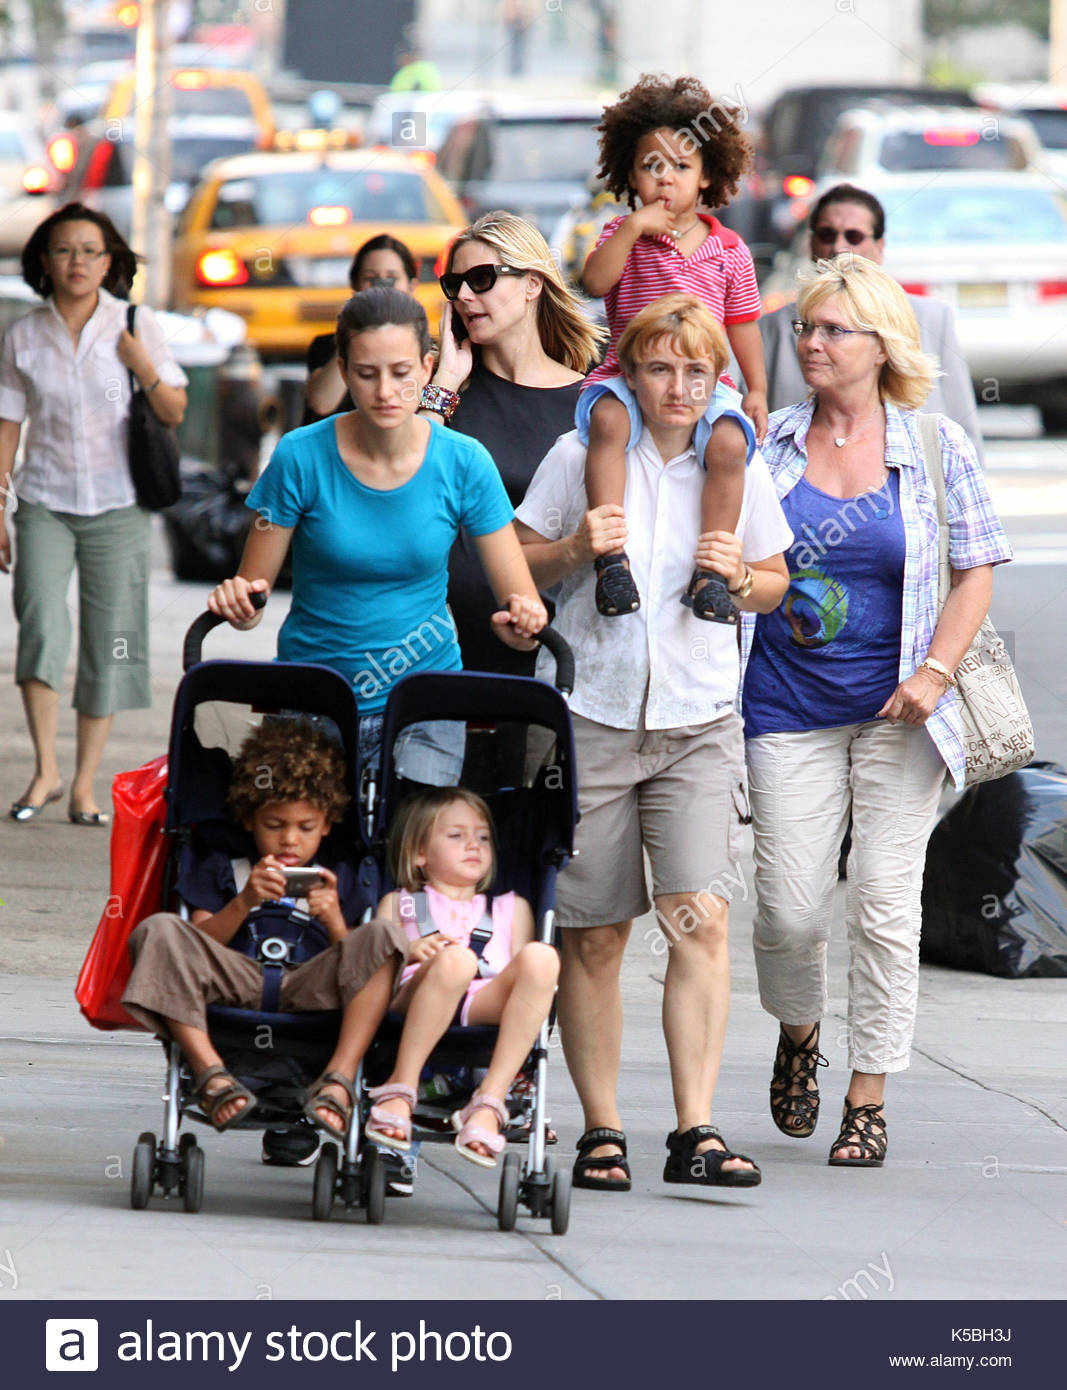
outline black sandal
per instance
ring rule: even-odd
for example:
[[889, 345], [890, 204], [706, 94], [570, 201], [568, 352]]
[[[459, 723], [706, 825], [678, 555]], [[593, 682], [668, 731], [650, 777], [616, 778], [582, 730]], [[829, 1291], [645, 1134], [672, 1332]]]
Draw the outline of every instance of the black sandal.
[[638, 590], [630, 572], [625, 551], [597, 557], [593, 562], [597, 573], [595, 601], [598, 614], [609, 617], [626, 615], [639, 610], [641, 603]]
[[[609, 1191], [630, 1191], [631, 1179], [627, 1156], [627, 1140], [623, 1131], [602, 1127], [596, 1127], [587, 1131], [576, 1144], [578, 1155], [574, 1163], [572, 1173], [572, 1187]], [[587, 1173], [593, 1169], [609, 1170], [613, 1168], [621, 1168], [627, 1175], [625, 1180], [588, 1177]], [[608, 1143], [618, 1146], [620, 1153], [594, 1156], [589, 1151]]]
[[[828, 1162], [829, 1166], [882, 1167], [887, 1149], [887, 1133], [882, 1104], [870, 1104], [850, 1106], [846, 1098], [841, 1128], [837, 1138], [831, 1147]], [[835, 1159], [834, 1155], [840, 1148], [855, 1147], [862, 1153], [859, 1158], [847, 1157]]]
[[[666, 1141], [669, 1152], [663, 1175], [664, 1182], [727, 1187], [755, 1187], [761, 1184], [761, 1171], [748, 1156], [730, 1151], [718, 1130], [710, 1125], [699, 1125], [681, 1134], [676, 1131], [669, 1134]], [[711, 1149], [697, 1154], [696, 1145], [710, 1139], [716, 1140], [724, 1145], [723, 1150]], [[752, 1168], [723, 1170], [723, 1164], [730, 1159], [739, 1159], [753, 1164]]]
[[[796, 1044], [781, 1027], [770, 1087], [770, 1110], [776, 1126], [789, 1137], [809, 1138], [817, 1126], [820, 1100], [816, 1074], [818, 1066], [829, 1066], [828, 1059], [818, 1050], [819, 1026], [817, 1022], [802, 1043]], [[790, 1087], [798, 1083], [803, 1088], [799, 1094], [790, 1094]], [[794, 1059], [801, 1059], [794, 1069]]]
[[692, 610], [695, 617], [705, 621], [712, 621], [737, 626], [739, 615], [729, 593], [724, 577], [716, 572], [695, 568], [686, 591], [681, 597], [681, 603]]

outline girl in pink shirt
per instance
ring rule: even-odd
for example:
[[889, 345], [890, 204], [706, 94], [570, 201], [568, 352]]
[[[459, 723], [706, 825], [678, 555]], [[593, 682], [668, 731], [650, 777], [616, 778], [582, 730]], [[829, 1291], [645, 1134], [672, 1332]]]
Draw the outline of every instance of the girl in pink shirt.
[[367, 1139], [397, 1151], [411, 1148], [412, 1115], [422, 1069], [441, 1036], [453, 1024], [498, 1024], [498, 1036], [486, 1076], [466, 1107], [452, 1115], [457, 1150], [480, 1166], [495, 1167], [509, 1119], [505, 1098], [551, 1007], [558, 974], [558, 956], [552, 947], [534, 940], [534, 919], [529, 903], [513, 893], [487, 898], [495, 867], [490, 812], [481, 798], [459, 787], [429, 789], [406, 802], [392, 829], [390, 847], [397, 889], [383, 897], [377, 915], [401, 923], [411, 942], [408, 959], [390, 1009], [407, 1015], [390, 1079], [368, 1092], [375, 1101], [365, 1130]]

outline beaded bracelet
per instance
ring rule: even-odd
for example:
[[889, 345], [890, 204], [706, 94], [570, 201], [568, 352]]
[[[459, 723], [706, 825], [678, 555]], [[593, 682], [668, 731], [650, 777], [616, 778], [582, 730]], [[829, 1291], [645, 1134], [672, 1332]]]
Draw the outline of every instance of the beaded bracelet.
[[432, 383], [423, 388], [420, 398], [420, 408], [439, 414], [446, 422], [451, 419], [460, 402], [459, 393]]

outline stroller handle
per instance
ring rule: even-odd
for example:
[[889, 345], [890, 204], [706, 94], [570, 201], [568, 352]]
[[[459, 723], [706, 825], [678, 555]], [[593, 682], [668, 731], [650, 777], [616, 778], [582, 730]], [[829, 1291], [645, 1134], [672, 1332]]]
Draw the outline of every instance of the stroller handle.
[[[183, 671], [187, 671], [201, 661], [201, 652], [203, 640], [209, 632], [228, 620], [206, 609], [192, 623], [185, 636], [183, 648]], [[268, 595], [261, 591], [252, 591], [249, 596], [254, 607], [259, 610], [266, 606]]]
[[556, 664], [556, 672], [555, 687], [567, 697], [574, 691], [575, 663], [573, 651], [568, 643], [559, 632], [550, 626], [546, 626], [534, 638], [552, 653]]

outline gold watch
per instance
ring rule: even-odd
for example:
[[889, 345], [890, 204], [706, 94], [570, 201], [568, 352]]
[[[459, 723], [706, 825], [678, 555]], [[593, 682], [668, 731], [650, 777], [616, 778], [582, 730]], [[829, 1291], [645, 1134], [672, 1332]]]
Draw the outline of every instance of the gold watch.
[[754, 586], [754, 575], [750, 569], [746, 564], [744, 575], [740, 585], [736, 589], [728, 587], [727, 591], [732, 597], [743, 599], [747, 598], [751, 592]]

